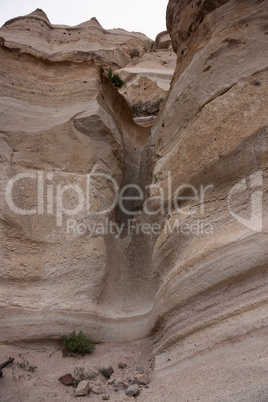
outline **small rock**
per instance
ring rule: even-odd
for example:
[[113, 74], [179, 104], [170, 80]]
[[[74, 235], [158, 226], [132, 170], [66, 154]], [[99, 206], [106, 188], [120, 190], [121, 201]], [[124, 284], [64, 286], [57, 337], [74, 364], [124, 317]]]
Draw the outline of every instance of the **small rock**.
[[137, 378], [135, 378], [131, 381], [131, 385], [138, 384], [139, 386], [139, 380], [138, 382]]
[[150, 382], [149, 376], [145, 374], [139, 374], [136, 376], [136, 380], [137, 379], [139, 384], [144, 385], [148, 385]]
[[140, 374], [144, 374], [144, 370], [143, 367], [138, 365], [138, 367], [137, 365], [135, 371]]
[[120, 390], [117, 395], [117, 400], [119, 400], [120, 401], [125, 399], [126, 397], [125, 391], [121, 390]]
[[106, 388], [102, 386], [96, 386], [92, 387], [91, 391], [95, 394], [105, 394], [106, 392]]
[[129, 396], [134, 396], [139, 394], [139, 386], [136, 384], [129, 386], [126, 391], [126, 395]]
[[113, 385], [115, 381], [115, 379], [114, 378], [110, 378], [108, 381], [108, 385]]
[[86, 368], [84, 370], [84, 377], [87, 378], [91, 379], [91, 380], [95, 379], [98, 375], [99, 374], [98, 370], [94, 369], [90, 369]]
[[114, 372], [114, 370], [110, 365], [108, 368], [102, 369], [101, 373], [102, 373], [105, 378], [109, 379]]
[[60, 377], [59, 380], [63, 385], [68, 386], [73, 385], [73, 378], [71, 373], [67, 374], [64, 374], [66, 375]]
[[75, 391], [75, 396], [83, 396], [88, 394], [90, 389], [90, 386], [88, 381], [86, 380], [84, 380], [80, 382], [77, 387]]
[[128, 385], [121, 381], [115, 381], [113, 385], [114, 385], [115, 391], [117, 392], [121, 390], [124, 390], [128, 388]]

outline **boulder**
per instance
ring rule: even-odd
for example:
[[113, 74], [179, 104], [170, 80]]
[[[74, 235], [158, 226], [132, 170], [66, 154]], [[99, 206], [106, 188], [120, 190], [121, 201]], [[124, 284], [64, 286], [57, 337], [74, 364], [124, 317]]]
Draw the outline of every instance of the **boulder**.
[[126, 391], [126, 395], [129, 396], [135, 396], [139, 394], [139, 386], [136, 384], [129, 386]]
[[73, 379], [72, 374], [68, 373], [70, 374], [65, 374], [65, 375], [60, 377], [59, 380], [62, 384], [68, 386], [73, 385]]
[[75, 390], [75, 397], [84, 396], [88, 394], [90, 390], [90, 386], [88, 381], [84, 380], [80, 382]]
[[136, 378], [139, 384], [144, 385], [148, 385], [150, 383], [150, 379], [148, 375], [146, 374], [139, 374], [135, 376], [137, 377]]

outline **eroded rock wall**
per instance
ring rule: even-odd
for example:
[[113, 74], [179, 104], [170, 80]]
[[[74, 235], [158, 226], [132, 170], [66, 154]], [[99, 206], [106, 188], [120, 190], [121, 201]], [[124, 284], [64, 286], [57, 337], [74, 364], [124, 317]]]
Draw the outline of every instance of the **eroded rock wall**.
[[[95, 18], [77, 27], [53, 26], [40, 9], [31, 14], [9, 21], [1, 29], [0, 113], [1, 117], [0, 137], [1, 189], [0, 249], [1, 279], [1, 338], [3, 342], [20, 340], [51, 339], [82, 325], [96, 339], [117, 339], [118, 335], [122, 340], [148, 333], [146, 325], [138, 327], [124, 310], [124, 306], [128, 311], [131, 301], [108, 312], [108, 306], [113, 305], [114, 291], [105, 306], [100, 308], [110, 272], [117, 269], [117, 262], [110, 255], [110, 250], [116, 249], [113, 238], [101, 230], [90, 235], [90, 230], [114, 220], [114, 209], [98, 216], [92, 213], [107, 209], [113, 203], [116, 185], [120, 188], [126, 170], [133, 180], [138, 177], [141, 153], [150, 130], [135, 125], [127, 104], [107, 78], [104, 69], [124, 67], [130, 60], [129, 54], [133, 48], [142, 50], [152, 43], [145, 35], [129, 33], [122, 30], [105, 31]], [[127, 284], [120, 287], [127, 293], [133, 286], [129, 278], [131, 273], [124, 276]], [[133, 328], [129, 330], [123, 320], [133, 322]], [[135, 294], [144, 293], [139, 286]], [[148, 291], [147, 300], [153, 297]], [[114, 183], [105, 178], [112, 177]], [[117, 323], [110, 323], [120, 317]]]
[[[249, 337], [255, 340], [254, 353], [262, 348], [257, 339], [267, 332], [267, 155], [268, 146], [267, 95], [268, 78], [267, 73], [267, 1], [170, 1], [167, 11], [167, 25], [177, 57], [177, 65], [167, 97], [156, 120], [147, 143], [149, 128], [133, 123], [132, 115], [125, 101], [101, 72], [110, 68], [127, 70], [132, 49], [138, 49], [141, 53], [152, 44], [145, 36], [119, 30], [105, 32], [94, 19], [75, 28], [52, 26], [41, 12], [8, 22], [0, 31], [1, 38], [1, 194], [5, 193], [12, 178], [19, 174], [29, 175], [9, 194], [17, 207], [24, 209], [38, 208], [38, 214], [27, 216], [13, 212], [7, 204], [6, 197], [1, 197], [1, 341], [49, 339], [56, 338], [78, 326], [91, 334], [97, 340], [129, 340], [152, 334], [156, 359], [156, 377], [170, 375], [184, 367], [189, 367], [204, 356], [216, 355], [216, 350]], [[137, 214], [132, 224], [159, 225], [160, 231], [135, 234], [124, 233], [120, 236], [101, 234], [90, 237], [86, 233], [66, 232], [68, 209], [73, 209], [79, 195], [67, 192], [62, 216], [57, 214], [50, 182], [54, 184], [54, 191], [62, 191], [64, 185], [73, 184], [87, 192], [87, 174], [91, 172], [111, 175], [119, 187], [127, 183], [135, 183], [142, 187], [147, 197], [145, 202], [132, 206]], [[95, 176], [90, 192], [93, 212], [110, 205], [115, 189], [101, 176]], [[82, 208], [75, 216], [75, 223], [87, 224], [102, 223], [103, 216], [92, 217], [87, 208]], [[155, 67], [161, 59], [147, 52], [139, 61], [148, 67], [151, 61]], [[115, 224], [117, 218], [113, 209], [104, 217]], [[168, 37], [163, 38], [163, 46], [169, 46]], [[96, 37], [102, 44], [100, 50], [96, 44]], [[253, 361], [248, 353], [248, 366]]]
[[[156, 372], [160, 375], [170, 374], [199, 356], [205, 356], [207, 351], [223, 345], [230, 339], [235, 343], [240, 338], [257, 336], [258, 332], [267, 334], [267, 271], [268, 257], [267, 248], [268, 236], [267, 232], [268, 138], [267, 99], [268, 90], [267, 1], [184, 1], [170, 0], [167, 12], [167, 24], [178, 59], [178, 63], [164, 108], [152, 130], [144, 155], [141, 176], [144, 185], [153, 184], [148, 192], [148, 197], [158, 196], [160, 186], [165, 202], [164, 211], [157, 212], [159, 205], [155, 200], [152, 205], [156, 212], [154, 220], [163, 224], [163, 229], [154, 246], [152, 263], [155, 274], [159, 277], [160, 285], [154, 301], [154, 308], [151, 318], [155, 333]], [[177, 225], [181, 229], [172, 230]]]

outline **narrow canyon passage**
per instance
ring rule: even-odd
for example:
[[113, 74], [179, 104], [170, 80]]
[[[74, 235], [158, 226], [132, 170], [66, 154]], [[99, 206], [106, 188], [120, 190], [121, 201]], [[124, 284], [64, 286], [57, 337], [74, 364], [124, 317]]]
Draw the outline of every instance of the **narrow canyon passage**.
[[[177, 401], [177, 384], [182, 388], [182, 400], [221, 400], [267, 400], [267, 354], [264, 350], [267, 336], [268, 192], [268, 90], [267, 1], [250, 0], [242, 2], [231, 0], [212, 1], [170, 0], [167, 9], [167, 32], [160, 33], [155, 43], [144, 35], [119, 29], [105, 31], [95, 18], [76, 27], [53, 26], [41, 10], [7, 22], [0, 30], [0, 120], [0, 235], [1, 343], [6, 344], [25, 342], [53, 342], [77, 326], [99, 342], [127, 342], [142, 339], [151, 343], [155, 358], [154, 389], [159, 400]], [[109, 71], [124, 81], [120, 89], [110, 82]], [[125, 201], [126, 213], [115, 199], [120, 192]], [[150, 401], [150, 391], [145, 390], [140, 400]], [[205, 383], [214, 393], [205, 393]], [[197, 380], [193, 390], [189, 378]], [[128, 232], [127, 219], [133, 228]], [[233, 377], [238, 381], [230, 386]]]

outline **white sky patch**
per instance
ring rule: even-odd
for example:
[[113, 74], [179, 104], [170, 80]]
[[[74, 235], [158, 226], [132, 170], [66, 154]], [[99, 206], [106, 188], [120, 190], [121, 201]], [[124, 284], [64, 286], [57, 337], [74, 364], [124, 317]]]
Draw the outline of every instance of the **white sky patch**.
[[77, 0], [73, 1], [61, 0], [0, 0], [0, 26], [2, 26], [7, 20], [33, 12], [37, 8], [41, 8], [47, 15], [52, 24], [61, 24], [74, 26], [91, 19], [92, 17], [96, 17], [99, 22], [105, 29], [122, 28], [128, 31], [142, 32], [154, 40], [157, 34], [162, 31], [166, 30], [166, 11], [168, 0], [137, 0], [133, 1], [119, 0]]

